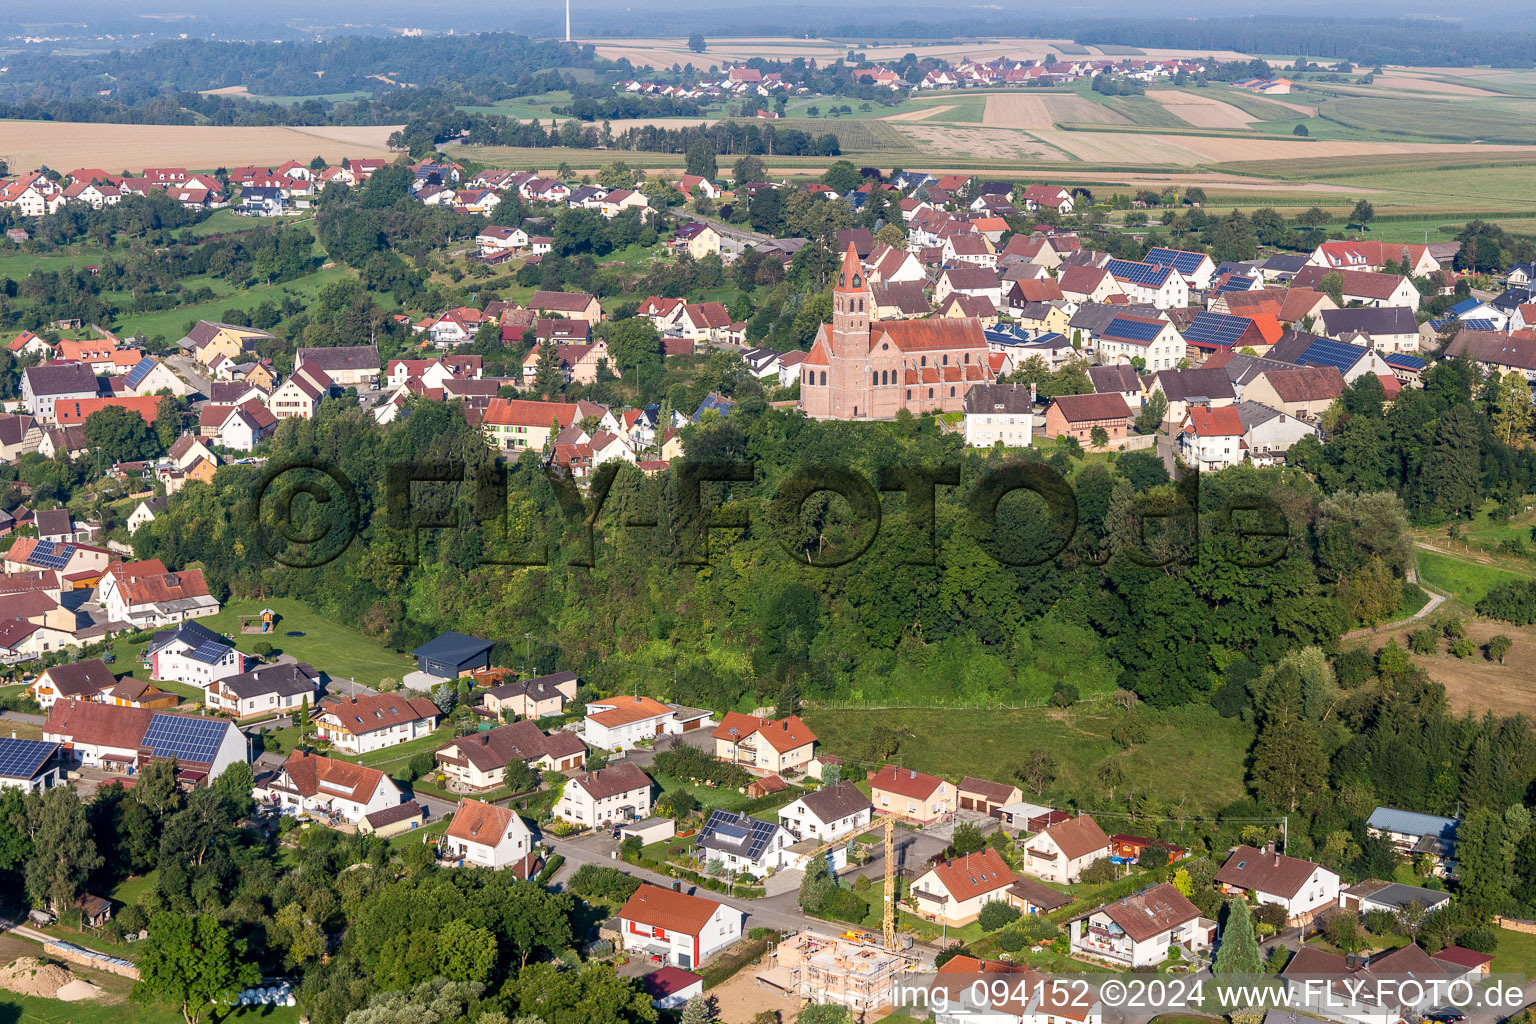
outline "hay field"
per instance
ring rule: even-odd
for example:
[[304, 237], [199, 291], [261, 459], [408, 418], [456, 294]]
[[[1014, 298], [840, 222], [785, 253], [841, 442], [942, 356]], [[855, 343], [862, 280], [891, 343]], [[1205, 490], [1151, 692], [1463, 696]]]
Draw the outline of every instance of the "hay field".
[[1490, 90], [1448, 82], [1435, 77], [1413, 74], [1393, 70], [1386, 71], [1375, 79], [1376, 84], [1389, 89], [1399, 89], [1404, 91], [1448, 95], [1481, 96], [1494, 96], [1498, 94]]
[[1030, 160], [1056, 162], [1070, 159], [1062, 150], [1050, 145], [1036, 134], [997, 128], [951, 127], [911, 122], [893, 127], [910, 140], [912, 146], [923, 153], [925, 158], [939, 161], [953, 157], [967, 157], [984, 160]]
[[97, 166], [111, 171], [140, 170], [146, 166], [178, 166], [204, 170], [239, 164], [277, 164], [291, 158], [305, 162], [317, 155], [333, 163], [345, 157], [392, 157], [385, 140], [400, 126], [341, 127], [262, 127], [172, 126], [21, 121], [0, 121], [0, 157], [16, 168]]
[[1082, 161], [1123, 165], [1136, 164], [1189, 166], [1244, 161], [1309, 160], [1332, 157], [1367, 157], [1427, 153], [1451, 155], [1472, 152], [1495, 154], [1530, 152], [1535, 157], [1536, 150], [1529, 147], [1455, 144], [1357, 142], [1326, 140], [1307, 141], [1258, 136], [1252, 139], [1191, 135], [1035, 130], [1028, 133]]
[[1155, 101], [1172, 114], [1196, 127], [1206, 128], [1247, 130], [1254, 119], [1251, 115], [1235, 106], [1209, 97], [1176, 90], [1148, 90], [1145, 96]]
[[1127, 119], [1103, 105], [1073, 94], [1032, 94], [1021, 92], [991, 94], [987, 98], [983, 123], [989, 126], [1026, 129], [1049, 129], [1062, 122], [1105, 124], [1126, 124]]

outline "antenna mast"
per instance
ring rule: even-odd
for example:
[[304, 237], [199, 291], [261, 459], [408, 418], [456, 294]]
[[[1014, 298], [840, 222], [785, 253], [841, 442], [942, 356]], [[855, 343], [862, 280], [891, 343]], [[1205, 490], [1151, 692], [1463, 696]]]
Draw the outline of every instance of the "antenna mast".
[[570, 0], [566, 0], [565, 9], [565, 42], [571, 42], [570, 17]]

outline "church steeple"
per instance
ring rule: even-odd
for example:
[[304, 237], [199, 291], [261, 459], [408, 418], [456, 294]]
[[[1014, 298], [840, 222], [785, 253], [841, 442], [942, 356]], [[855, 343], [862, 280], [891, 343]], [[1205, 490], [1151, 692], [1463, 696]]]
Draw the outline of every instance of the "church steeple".
[[863, 270], [854, 245], [850, 242], [844, 255], [835, 290], [839, 292], [864, 291], [866, 286]]
[[834, 290], [833, 331], [835, 348], [839, 347], [839, 338], [859, 338], [867, 349], [870, 315], [873, 311], [873, 293], [855, 249], [851, 242], [845, 253]]

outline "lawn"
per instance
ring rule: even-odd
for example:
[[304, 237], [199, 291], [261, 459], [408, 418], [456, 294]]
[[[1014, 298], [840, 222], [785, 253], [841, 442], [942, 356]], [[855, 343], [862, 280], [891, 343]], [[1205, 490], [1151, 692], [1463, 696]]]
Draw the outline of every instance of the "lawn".
[[110, 897], [114, 900], [124, 904], [130, 904], [138, 902], [144, 893], [152, 889], [156, 883], [156, 873], [152, 871], [144, 875], [133, 876], [123, 881], [110, 893]]
[[1530, 577], [1447, 555], [1421, 550], [1417, 552], [1418, 575], [1421, 581], [1438, 590], [1456, 598], [1469, 607], [1473, 606], [1492, 589], [1505, 583], [1521, 581]]
[[[183, 1019], [178, 1009], [168, 1005], [146, 1005], [83, 1001], [73, 1002], [30, 997], [8, 992], [0, 992], [0, 1018], [20, 1024], [120, 1024], [127, 1019], [142, 1024], [182, 1024]], [[297, 1024], [300, 1018], [299, 1007], [265, 1007], [246, 1009], [237, 1009], [228, 1015], [218, 1018], [222, 1024]]]
[[686, 782], [668, 776], [653, 772], [653, 778], [665, 793], [681, 789], [692, 793], [702, 806], [730, 810], [738, 809], [748, 803], [748, 798], [743, 794], [735, 791], [709, 787]]
[[1496, 973], [1517, 974], [1525, 978], [1536, 976], [1536, 935], [1528, 934], [1501, 928], [1498, 933], [1498, 944], [1494, 952], [1492, 971]]
[[0, 252], [0, 277], [20, 281], [35, 270], [60, 270], [101, 263], [107, 252], [95, 246], [77, 245], [58, 251], [41, 254], [22, 251], [10, 251]]
[[1157, 802], [1182, 805], [1190, 814], [1215, 810], [1243, 796], [1244, 759], [1252, 736], [1238, 719], [1223, 719], [1207, 706], [1160, 712], [1144, 709], [1149, 725], [1146, 742], [1124, 751], [1109, 738], [1119, 713], [1098, 705], [1079, 705], [1075, 708], [979, 712], [967, 709], [906, 709], [884, 710], [806, 708], [801, 716], [818, 735], [824, 750], [858, 763], [876, 723], [900, 730], [901, 740], [892, 763], [954, 779], [966, 776], [1012, 782], [1028, 751], [1039, 749], [1055, 752], [1058, 777], [1043, 795], [1098, 793], [1096, 772], [1103, 760], [1115, 758], [1128, 778], [1143, 780]]
[[[232, 636], [241, 651], [253, 653], [256, 644], [265, 642], [282, 652], [308, 662], [333, 677], [352, 680], [375, 687], [382, 678], [389, 677], [398, 680], [414, 669], [414, 662], [405, 654], [392, 651], [354, 629], [329, 620], [307, 605], [293, 600], [265, 601], [253, 600], [228, 603], [219, 614], [199, 621], [211, 629]], [[274, 634], [237, 634], [240, 614], [254, 615], [268, 605], [280, 613]], [[289, 637], [282, 635], [288, 631], [304, 632], [304, 637]]]

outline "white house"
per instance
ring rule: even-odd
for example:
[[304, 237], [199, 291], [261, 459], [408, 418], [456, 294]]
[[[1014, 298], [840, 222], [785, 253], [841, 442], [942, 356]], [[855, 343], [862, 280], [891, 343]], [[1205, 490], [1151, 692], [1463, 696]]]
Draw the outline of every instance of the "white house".
[[323, 701], [316, 721], [318, 737], [349, 753], [358, 754], [393, 746], [432, 734], [442, 713], [432, 701], [424, 698], [408, 698], [401, 692]]
[[291, 816], [308, 815], [355, 824], [366, 815], [398, 805], [404, 800], [401, 791], [388, 776], [379, 770], [301, 751], [293, 751], [278, 771], [256, 779], [253, 797]]
[[778, 815], [780, 824], [796, 842], [809, 839], [825, 842], [864, 831], [871, 825], [873, 804], [853, 783], [841, 781], [809, 793], [780, 809]]
[[62, 772], [58, 755], [59, 743], [0, 736], [0, 788], [14, 788], [29, 792], [39, 792], [61, 784]]
[[1102, 907], [1071, 922], [1071, 949], [1076, 953], [1134, 968], [1157, 966], [1167, 958], [1170, 945], [1180, 945], [1197, 954], [1210, 948], [1216, 928], [1215, 922], [1201, 918], [1199, 910], [1170, 883], [1164, 882]]
[[966, 445], [974, 447], [991, 447], [999, 442], [1007, 447], [1028, 447], [1032, 439], [1033, 403], [1029, 386], [1024, 384], [975, 384], [966, 392], [963, 402]]
[[660, 735], [687, 732], [700, 728], [709, 717], [708, 712], [665, 704], [648, 697], [638, 695], [608, 698], [588, 704], [584, 724], [584, 738], [589, 746], [610, 750], [624, 750]]
[[215, 682], [240, 674], [246, 670], [246, 657], [222, 636], [195, 622], [184, 622], [173, 628], [156, 632], [147, 649], [147, 657], [151, 667], [151, 679], [180, 682], [206, 689]]
[[1092, 345], [1100, 364], [1128, 363], [1140, 358], [1144, 372], [1152, 372], [1175, 369], [1185, 354], [1186, 343], [1170, 321], [1126, 314], [1113, 317], [1105, 327], [1094, 335]]
[[1180, 250], [1164, 247], [1152, 247], [1144, 258], [1144, 262], [1170, 267], [1182, 276], [1190, 289], [1203, 291], [1209, 288], [1216, 268], [1215, 264], [1206, 253]]
[[742, 933], [743, 912], [719, 902], [643, 883], [619, 911], [621, 939], [625, 952], [660, 955], [673, 965], [687, 969], [695, 968], [715, 953], [737, 941]]
[[1170, 267], [1165, 267], [1150, 263], [1110, 258], [1104, 268], [1113, 277], [1121, 292], [1134, 304], [1150, 305], [1163, 310], [1188, 306], [1189, 292], [1188, 284], [1182, 276]]
[[1213, 471], [1240, 465], [1246, 458], [1246, 430], [1237, 409], [1231, 406], [1212, 408], [1192, 406], [1188, 409], [1177, 439], [1180, 454], [1186, 464], [1200, 471]]
[[1286, 909], [1288, 921], [1303, 921], [1319, 910], [1336, 902], [1340, 891], [1340, 875], [1312, 862], [1282, 855], [1272, 848], [1262, 851], [1250, 846], [1238, 846], [1214, 878], [1229, 892], [1251, 893], [1259, 903], [1278, 903]]
[[220, 609], [221, 603], [211, 595], [202, 570], [194, 568], [171, 573], [157, 558], [133, 563], [111, 562], [98, 585], [97, 596], [109, 619], [131, 623], [139, 629], [170, 625], [216, 614]]
[[260, 665], [245, 672], [215, 681], [207, 687], [208, 706], [242, 719], [260, 715], [290, 713], [299, 710], [307, 699], [312, 706], [320, 683], [320, 674], [308, 663], [283, 662], [278, 664]]
[[190, 782], [217, 778], [227, 767], [247, 761], [248, 740], [233, 722], [217, 718], [183, 715], [152, 709], [65, 699], [54, 705], [42, 727], [43, 740], [64, 745], [61, 754], [71, 768], [80, 766], [99, 767], [116, 774], [133, 775], [157, 759], [175, 759], [179, 773]]
[[461, 798], [445, 833], [442, 860], [457, 860], [463, 866], [475, 866], [510, 871], [519, 878], [528, 878], [537, 860], [533, 834], [521, 817], [510, 809], [467, 798]]
[[610, 822], [624, 822], [642, 819], [650, 815], [652, 804], [652, 780], [633, 762], [625, 761], [599, 770], [578, 775], [565, 782], [561, 795], [553, 809], [554, 815], [567, 821], [591, 827]]
[[793, 858], [788, 849], [794, 840], [788, 832], [777, 824], [732, 811], [714, 810], [694, 841], [706, 862], [720, 861], [726, 871], [737, 873], [744, 872], [760, 878], [789, 865]]
[[979, 852], [936, 863], [912, 882], [908, 898], [910, 904], [920, 916], [950, 925], [960, 926], [975, 920], [987, 903], [996, 901], [1007, 902], [1007, 890], [1018, 878], [996, 850], [989, 847]]
[[1095, 862], [1111, 855], [1110, 840], [1091, 816], [1086, 814], [1058, 822], [1024, 842], [1022, 868], [1026, 872], [1047, 881], [1063, 884], [1078, 882], [1083, 870]]

